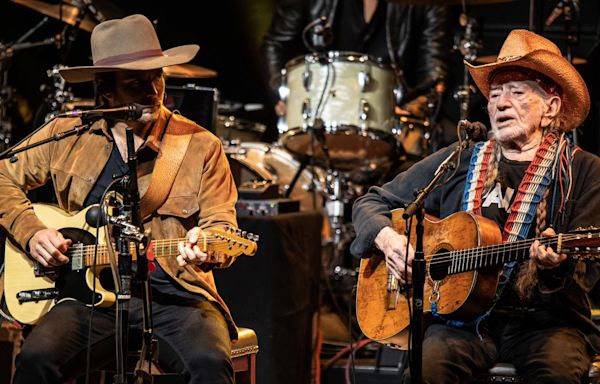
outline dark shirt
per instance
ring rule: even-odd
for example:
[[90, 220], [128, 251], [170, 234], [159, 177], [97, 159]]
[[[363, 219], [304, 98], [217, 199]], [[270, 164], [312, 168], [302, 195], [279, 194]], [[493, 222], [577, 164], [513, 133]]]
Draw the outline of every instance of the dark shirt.
[[[371, 187], [368, 193], [361, 197], [354, 203], [352, 221], [357, 235], [351, 246], [352, 253], [358, 257], [368, 256], [373, 244], [374, 239], [381, 229], [392, 224], [390, 220], [390, 210], [403, 206], [414, 199], [413, 191], [423, 188], [432, 178], [439, 165], [450, 153], [456, 145], [452, 145], [429, 156], [381, 187]], [[588, 336], [596, 334], [594, 344], [600, 349], [600, 331], [590, 318], [590, 305], [586, 294], [600, 278], [600, 270], [594, 261], [580, 261], [576, 263], [564, 262], [557, 268], [538, 270], [539, 286], [539, 296], [545, 308], [552, 314], [551, 318], [559, 325], [566, 323], [579, 329]], [[551, 182], [548, 203], [548, 218], [553, 221], [556, 232], [565, 232], [579, 227], [600, 226], [600, 158], [584, 151], [578, 151], [573, 160], [572, 190], [570, 199], [564, 203], [564, 212], [558, 214], [561, 202], [560, 190], [557, 190], [557, 198], [553, 199], [554, 182]], [[430, 194], [425, 201], [426, 213], [442, 218], [461, 210], [472, 148], [462, 154], [460, 164], [454, 176], [447, 183]], [[560, 215], [565, 220], [557, 220]]]
[[[112, 181], [125, 175], [128, 171], [128, 166], [121, 156], [117, 146], [113, 144], [112, 152], [94, 186], [85, 200], [84, 205], [86, 207], [93, 204], [99, 204], [102, 196]], [[158, 262], [155, 262], [156, 270], [150, 274], [150, 283], [154, 295], [166, 295], [180, 297], [180, 298], [197, 300], [202, 299], [202, 296], [186, 290], [174, 281], [163, 269]], [[156, 152], [146, 146], [137, 151], [138, 167], [138, 176], [140, 172], [150, 172], [156, 157]], [[136, 265], [135, 261], [132, 266], [135, 271]]]
[[385, 1], [379, 1], [376, 9], [369, 23], [365, 23], [363, 0], [345, 0], [339, 2], [336, 17], [336, 22], [333, 27], [333, 43], [330, 49], [340, 51], [350, 51], [368, 54], [380, 59], [385, 63], [390, 63], [389, 54], [387, 48], [385, 25], [386, 13], [386, 5]]
[[[502, 156], [499, 162], [497, 181], [496, 187], [492, 189], [482, 197], [482, 213], [484, 217], [494, 220], [498, 225], [499, 229], [502, 231], [509, 215], [512, 204], [517, 194], [518, 188], [528, 167], [531, 162], [510, 160]], [[515, 265], [511, 273], [511, 277], [506, 286], [499, 288], [502, 292], [502, 296], [496, 305], [495, 310], [504, 313], [517, 311], [538, 311], [543, 309], [543, 304], [537, 290], [534, 293], [533, 297], [525, 301], [519, 298], [515, 285], [516, 279], [520, 269], [526, 267], [527, 261]], [[534, 217], [529, 230], [529, 237], [534, 237], [536, 226], [536, 217]]]

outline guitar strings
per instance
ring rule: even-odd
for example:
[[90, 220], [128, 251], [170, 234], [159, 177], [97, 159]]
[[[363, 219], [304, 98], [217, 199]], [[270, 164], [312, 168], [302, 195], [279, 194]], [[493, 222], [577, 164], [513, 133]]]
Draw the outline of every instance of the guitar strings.
[[[493, 251], [503, 251], [503, 253], [509, 253], [521, 250], [528, 250], [533, 240], [538, 240], [545, 245], [555, 245], [558, 241], [558, 236], [554, 236], [552, 237], [542, 237], [518, 241], [510, 243], [503, 243], [484, 246], [476, 248], [470, 248], [450, 251], [434, 254], [435, 258], [428, 264], [438, 264], [447, 263], [456, 258], [461, 261], [477, 258], [483, 255], [488, 254]], [[583, 239], [581, 235], [573, 234], [566, 234], [562, 236], [562, 241], [567, 241], [579, 239]], [[584, 253], [582, 250], [577, 253]], [[571, 252], [567, 251], [566, 253], [573, 253], [571, 250]]]

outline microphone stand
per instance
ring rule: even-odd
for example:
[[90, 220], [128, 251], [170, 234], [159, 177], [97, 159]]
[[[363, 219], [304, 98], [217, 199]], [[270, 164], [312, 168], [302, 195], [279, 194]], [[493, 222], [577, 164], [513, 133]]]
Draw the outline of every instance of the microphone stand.
[[58, 133], [52, 136], [24, 146], [17, 148], [16, 147], [25, 140], [29, 138], [48, 124], [51, 120], [38, 128], [25, 139], [11, 147], [0, 153], [0, 160], [10, 158], [11, 163], [18, 161], [17, 154], [47, 143], [54, 141], [59, 141], [67, 137], [75, 135], [80, 135], [89, 130], [95, 120], [102, 118], [101, 116], [91, 116], [88, 118], [82, 118], [82, 124], [74, 127], [70, 130]]
[[[135, 242], [136, 248], [137, 260], [136, 283], [141, 287], [142, 297], [143, 332], [142, 345], [139, 360], [136, 365], [135, 376], [135, 384], [152, 383], [150, 368], [150, 363], [153, 358], [153, 354], [157, 342], [153, 333], [152, 306], [152, 300], [151, 291], [149, 283], [149, 275], [148, 260], [146, 256], [149, 241], [148, 237], [144, 235], [141, 242]], [[129, 189], [131, 208], [131, 216], [133, 224], [138, 228], [143, 230], [143, 223], [141, 215], [140, 200], [139, 191], [137, 181], [137, 156], [135, 151], [133, 129], [128, 127], [126, 130], [126, 137], [128, 152], [129, 184]], [[143, 362], [148, 361], [148, 372], [143, 371]], [[142, 242], [143, 247], [139, 247]]]
[[416, 241], [415, 254], [412, 264], [412, 290], [413, 294], [412, 309], [412, 317], [410, 323], [412, 337], [411, 342], [412, 345], [410, 371], [412, 384], [419, 384], [422, 382], [423, 312], [423, 296], [425, 280], [425, 260], [423, 246], [423, 242], [424, 228], [423, 223], [425, 211], [423, 206], [426, 198], [438, 185], [438, 182], [445, 176], [447, 171], [454, 170], [458, 160], [462, 151], [468, 147], [473, 132], [467, 129], [467, 138], [461, 141], [454, 150], [440, 165], [430, 182], [425, 187], [420, 190], [415, 191], [416, 198], [412, 202], [408, 204], [403, 214], [405, 221], [415, 215], [417, 219], [416, 230]]
[[[148, 264], [145, 255], [147, 248], [148, 238], [140, 232], [143, 227], [140, 208], [140, 200], [137, 182], [137, 157], [135, 151], [133, 129], [129, 127], [126, 130], [126, 137], [128, 157], [128, 174], [121, 179], [121, 187], [123, 194], [123, 202], [121, 214], [117, 219], [112, 219], [115, 226], [117, 248], [119, 252], [118, 270], [120, 283], [117, 294], [116, 333], [117, 355], [117, 372], [114, 378], [115, 384], [126, 384], [126, 359], [128, 347], [128, 331], [129, 305], [131, 297], [132, 265], [131, 242], [133, 241], [136, 249], [137, 261], [136, 283], [140, 283], [142, 289], [143, 319], [143, 329], [142, 352], [135, 373], [135, 383], [151, 383], [152, 379], [149, 372], [144, 372], [142, 368], [142, 361], [146, 359], [151, 361], [153, 348], [147, 346], [153, 344], [151, 309], [151, 293], [148, 286]], [[132, 224], [122, 221], [125, 218], [129, 218]], [[140, 247], [141, 242], [144, 246]]]

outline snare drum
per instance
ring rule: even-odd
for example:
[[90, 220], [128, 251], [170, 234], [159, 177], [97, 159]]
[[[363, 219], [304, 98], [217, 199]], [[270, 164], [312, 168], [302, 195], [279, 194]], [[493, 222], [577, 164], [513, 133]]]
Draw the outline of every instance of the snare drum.
[[332, 166], [341, 169], [351, 169], [366, 162], [371, 163], [380, 163], [389, 161], [395, 148], [395, 140], [392, 133], [394, 124], [394, 92], [397, 82], [393, 71], [370, 56], [351, 52], [329, 52], [325, 54], [311, 54], [295, 58], [289, 62], [283, 72], [280, 96], [287, 106], [285, 120], [279, 127], [281, 142], [286, 149], [296, 154], [309, 155], [324, 159], [323, 144], [327, 147]]
[[[262, 181], [272, 181], [278, 184], [282, 195], [286, 192], [300, 165], [289, 152], [282, 148], [259, 142], [243, 142], [235, 145], [230, 145], [225, 148], [236, 184], [240, 185], [245, 182]], [[299, 200], [301, 210], [320, 210], [323, 206], [322, 190], [325, 183], [325, 173], [323, 169], [314, 166], [314, 172], [308, 167], [303, 170], [290, 194], [290, 198]], [[316, 203], [313, 206], [313, 189]], [[312, 182], [314, 173], [314, 183]]]

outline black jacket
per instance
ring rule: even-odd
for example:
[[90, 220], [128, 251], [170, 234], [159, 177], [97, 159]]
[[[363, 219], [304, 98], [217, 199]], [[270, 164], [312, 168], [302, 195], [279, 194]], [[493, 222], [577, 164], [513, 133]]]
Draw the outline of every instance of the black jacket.
[[[446, 75], [447, 69], [446, 61], [448, 52], [447, 30], [447, 20], [448, 12], [447, 7], [402, 5], [389, 2], [386, 6], [386, 34], [388, 49], [393, 64], [404, 73], [404, 79], [411, 88], [430, 88], [436, 80]], [[280, 82], [280, 71], [289, 60], [306, 52], [302, 39], [302, 31], [307, 24], [322, 16], [327, 17], [330, 24], [334, 26], [336, 9], [339, 0], [279, 0], [269, 29], [261, 48], [270, 88], [275, 96]]]

